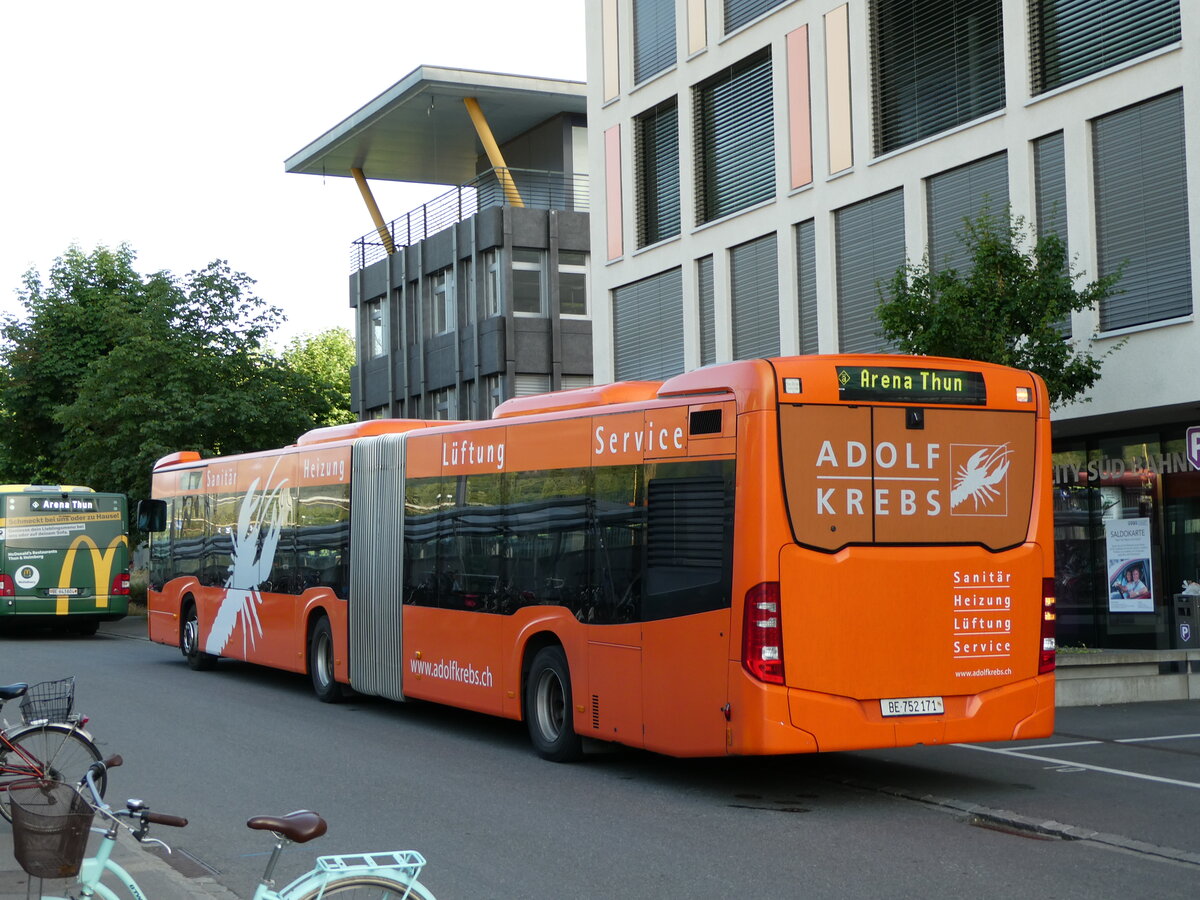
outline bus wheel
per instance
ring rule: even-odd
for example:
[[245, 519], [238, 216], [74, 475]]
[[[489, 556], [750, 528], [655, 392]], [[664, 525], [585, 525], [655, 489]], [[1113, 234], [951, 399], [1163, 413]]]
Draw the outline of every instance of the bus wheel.
[[215, 667], [217, 660], [216, 656], [203, 652], [200, 648], [200, 638], [198, 618], [195, 605], [189, 602], [185, 608], [183, 625], [180, 638], [180, 649], [190, 668], [197, 671], [210, 670]]
[[317, 622], [311, 634], [309, 645], [309, 669], [314, 691], [321, 702], [338, 702], [344, 698], [343, 686], [335, 680], [334, 673], [335, 662], [332, 630], [328, 618], [323, 616]]
[[537, 753], [545, 759], [560, 762], [577, 760], [582, 754], [582, 741], [573, 728], [572, 697], [569, 670], [564, 650], [558, 646], [547, 646], [536, 653], [530, 668], [525, 689], [525, 716], [531, 739]]

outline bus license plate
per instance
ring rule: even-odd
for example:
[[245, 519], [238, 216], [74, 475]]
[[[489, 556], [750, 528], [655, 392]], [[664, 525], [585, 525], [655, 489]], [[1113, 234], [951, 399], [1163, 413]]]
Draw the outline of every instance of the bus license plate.
[[69, 588], [50, 588], [48, 591], [49, 596], [75, 596], [79, 593], [79, 589], [74, 587]]
[[904, 698], [880, 699], [882, 716], [887, 717], [921, 715], [937, 715], [944, 714], [943, 697], [912, 697]]

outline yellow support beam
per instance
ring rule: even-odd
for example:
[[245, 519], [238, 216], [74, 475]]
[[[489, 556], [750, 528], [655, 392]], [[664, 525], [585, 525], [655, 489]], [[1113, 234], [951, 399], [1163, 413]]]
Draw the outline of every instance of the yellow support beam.
[[379, 209], [361, 168], [356, 167], [351, 169], [352, 174], [369, 211], [384, 246], [388, 255], [395, 254], [395, 246], [385, 221]]
[[504, 191], [507, 202], [513, 207], [524, 207], [524, 202], [511, 176], [500, 149], [494, 138], [484, 115], [476, 99], [467, 96], [463, 100], [490, 162]]

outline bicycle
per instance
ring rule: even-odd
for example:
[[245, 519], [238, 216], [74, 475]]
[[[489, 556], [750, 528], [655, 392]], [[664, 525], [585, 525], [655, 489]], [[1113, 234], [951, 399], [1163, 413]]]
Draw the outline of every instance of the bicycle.
[[[102, 755], [88, 732], [83, 727], [88, 717], [72, 713], [74, 698], [74, 677], [30, 685], [24, 682], [0, 687], [0, 709], [4, 702], [21, 698], [22, 725], [10, 728], [5, 721], [0, 729], [0, 816], [11, 822], [9, 788], [15, 782], [32, 779], [55, 780], [78, 784], [91, 764], [102, 759]], [[106, 775], [101, 775], [98, 784], [102, 795], [107, 785]]]
[[[125, 829], [141, 844], [155, 844], [171, 852], [166, 842], [148, 836], [151, 823], [184, 828], [189, 822], [184, 818], [152, 812], [142, 800], [128, 800], [124, 810], [113, 810], [100, 796], [95, 779], [109, 768], [121, 765], [122, 759], [118, 756], [91, 764], [81, 783], [91, 800], [78, 788], [58, 782], [27, 782], [14, 793], [14, 849], [17, 860], [30, 876], [58, 878], [79, 876], [80, 898], [118, 899], [118, 894], [100, 881], [107, 871], [134, 897], [146, 897], [131, 875], [111, 858], [120, 829]], [[313, 811], [301, 810], [282, 816], [254, 816], [246, 822], [251, 829], [271, 831], [276, 841], [252, 900], [354, 900], [372, 898], [403, 900], [436, 900], [417, 878], [427, 861], [417, 851], [394, 851], [318, 857], [314, 868], [278, 891], [274, 889], [273, 872], [285, 846], [292, 843], [306, 843], [326, 833], [328, 823]], [[104, 835], [93, 857], [83, 858], [88, 830]], [[95, 813], [108, 820], [105, 828], [89, 828]], [[41, 900], [73, 900], [69, 898], [45, 897]], [[81, 822], [88, 821], [80, 841]], [[125, 824], [122, 819], [136, 820], [136, 825]]]

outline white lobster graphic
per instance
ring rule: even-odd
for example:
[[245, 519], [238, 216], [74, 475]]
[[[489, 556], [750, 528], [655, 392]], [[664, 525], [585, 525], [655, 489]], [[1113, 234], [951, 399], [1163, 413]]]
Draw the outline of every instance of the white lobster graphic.
[[1000, 490], [995, 486], [1002, 482], [1006, 476], [1009, 468], [1009, 458], [1012, 452], [1007, 444], [983, 448], [972, 454], [965, 465], [960, 466], [955, 474], [950, 499], [951, 508], [958, 507], [969, 499], [974, 500], [974, 511], [1000, 497]]
[[[270, 576], [284, 515], [281, 494], [287, 478], [273, 488], [264, 487], [261, 493], [257, 492], [260, 479], [254, 479], [241, 503], [232, 549], [229, 575], [225, 583], [226, 592], [211, 628], [205, 648], [206, 652], [217, 655], [222, 653], [239, 621], [243, 626], [243, 655], [262, 633], [257, 607], [263, 601], [258, 587]], [[265, 484], [270, 484], [274, 469]]]

